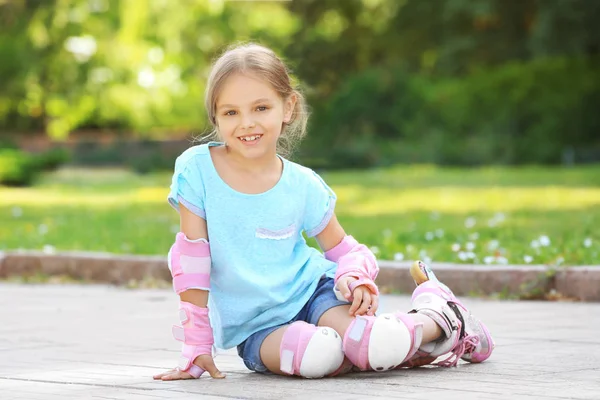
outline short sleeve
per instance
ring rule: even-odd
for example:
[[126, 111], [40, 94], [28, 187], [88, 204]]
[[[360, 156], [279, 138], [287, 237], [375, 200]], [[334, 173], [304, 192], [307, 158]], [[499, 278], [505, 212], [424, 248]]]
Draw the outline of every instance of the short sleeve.
[[323, 231], [331, 219], [333, 215], [337, 198], [334, 192], [323, 180], [318, 174], [309, 169], [308, 180], [308, 187], [304, 221], [303, 228], [308, 237], [314, 237]]
[[179, 212], [179, 205], [182, 204], [193, 213], [206, 220], [204, 205], [204, 187], [199, 167], [194, 162], [194, 158], [183, 158], [180, 156], [176, 161], [168, 198], [169, 204]]

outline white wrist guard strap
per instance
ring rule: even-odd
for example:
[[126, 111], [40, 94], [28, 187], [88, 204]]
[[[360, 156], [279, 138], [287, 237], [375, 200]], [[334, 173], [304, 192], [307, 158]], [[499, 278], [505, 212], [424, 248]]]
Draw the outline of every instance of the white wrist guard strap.
[[176, 235], [176, 239], [169, 252], [168, 259], [168, 265], [173, 277], [173, 286], [176, 293], [179, 294], [184, 291], [192, 288], [206, 290], [210, 290], [210, 277], [211, 265], [210, 248], [208, 243], [205, 239], [201, 239], [193, 241], [188, 239], [184, 233], [180, 232]]

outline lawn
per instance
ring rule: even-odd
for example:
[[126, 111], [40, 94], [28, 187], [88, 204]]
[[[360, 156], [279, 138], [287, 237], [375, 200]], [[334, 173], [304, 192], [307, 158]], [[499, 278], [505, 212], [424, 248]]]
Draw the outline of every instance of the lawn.
[[[600, 265], [600, 165], [565, 169], [540, 167], [459, 169], [428, 166], [399, 167], [376, 170], [321, 173], [338, 195], [337, 214], [346, 231], [371, 247], [381, 259], [409, 260], [419, 258], [427, 261], [493, 264]], [[161, 173], [140, 176], [121, 169], [83, 170], [69, 168], [45, 175], [33, 188], [0, 188], [0, 250], [31, 249], [47, 251], [75, 250], [143, 254], [166, 254], [178, 227], [178, 215], [165, 203], [171, 174]]]

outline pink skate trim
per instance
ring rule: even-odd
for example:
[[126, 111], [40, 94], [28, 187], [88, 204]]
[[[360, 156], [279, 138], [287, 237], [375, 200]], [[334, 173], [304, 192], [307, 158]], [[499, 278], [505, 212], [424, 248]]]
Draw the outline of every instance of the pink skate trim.
[[284, 333], [280, 347], [280, 370], [285, 373], [291, 375], [298, 374], [300, 370], [302, 360], [307, 347], [314, 333], [318, 328], [315, 326], [302, 321], [296, 321], [290, 325]]
[[184, 371], [197, 378], [205, 371], [192, 363], [200, 355], [208, 354], [212, 356], [212, 348], [214, 341], [212, 329], [210, 324], [208, 308], [200, 307], [188, 302], [180, 301], [180, 306], [179, 317], [183, 324], [183, 327], [173, 326], [173, 334], [176, 339], [184, 342], [182, 349], [182, 353], [179, 365], [180, 370]]
[[373, 316], [357, 316], [347, 329], [346, 333], [343, 340], [343, 349], [345, 354], [355, 366], [364, 371], [370, 369], [368, 358], [369, 337], [374, 323], [377, 317]]

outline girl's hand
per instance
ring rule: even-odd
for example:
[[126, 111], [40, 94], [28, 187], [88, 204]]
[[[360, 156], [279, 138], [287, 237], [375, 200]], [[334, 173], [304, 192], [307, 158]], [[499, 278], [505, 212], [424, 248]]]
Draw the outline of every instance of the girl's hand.
[[370, 291], [367, 286], [361, 285], [355, 288], [353, 293], [351, 293], [349, 287], [350, 283], [358, 279], [351, 277], [340, 278], [337, 284], [338, 289], [345, 298], [348, 299], [353, 298], [352, 304], [349, 310], [349, 314], [353, 316], [366, 315], [374, 315], [378, 307], [378, 296]]
[[[194, 360], [194, 364], [208, 372], [212, 378], [219, 379], [225, 378], [225, 375], [219, 371], [215, 365], [212, 356], [208, 355], [200, 355]], [[194, 379], [194, 377], [188, 373], [176, 368], [153, 376], [153, 379], [158, 380], [168, 381], [173, 380], [177, 380]]]

